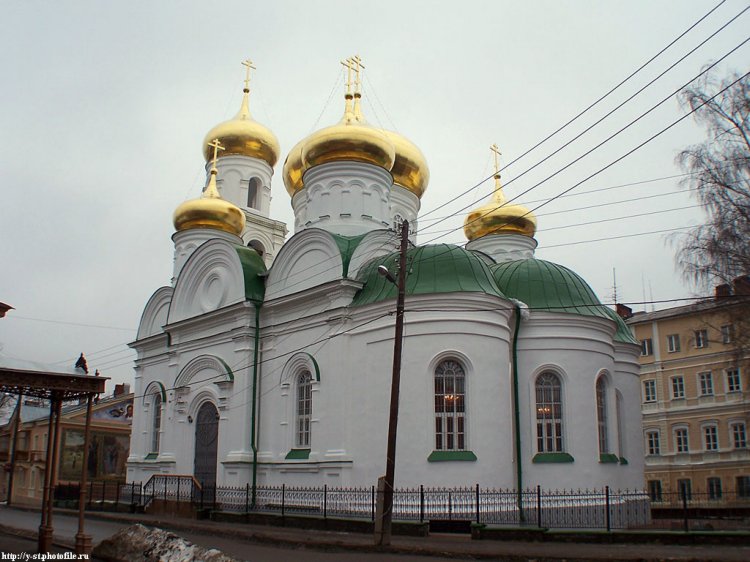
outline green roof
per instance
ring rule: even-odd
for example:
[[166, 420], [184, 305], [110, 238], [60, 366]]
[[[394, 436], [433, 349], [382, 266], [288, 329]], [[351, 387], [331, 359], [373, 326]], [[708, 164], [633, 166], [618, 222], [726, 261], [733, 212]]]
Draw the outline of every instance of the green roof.
[[264, 300], [265, 288], [264, 278], [259, 275], [267, 271], [265, 264], [262, 258], [255, 250], [239, 245], [234, 247], [238, 254], [243, 271], [244, 276], [245, 294], [246, 299], [260, 304]]
[[330, 233], [334, 239], [340, 251], [343, 267], [342, 276], [346, 278], [348, 275], [348, 271], [351, 259], [355, 250], [367, 233], [356, 236], [347, 236]]
[[[504, 297], [494, 280], [490, 268], [479, 257], [460, 247], [447, 244], [439, 244], [413, 248], [407, 251], [408, 274], [406, 284], [406, 295], [460, 292], [480, 292], [499, 297]], [[379, 265], [386, 265], [395, 274], [395, 269], [398, 262], [398, 252], [374, 259], [360, 270], [357, 280], [363, 282], [364, 286], [355, 296], [352, 305], [358, 306], [396, 298], [397, 294], [397, 287], [376, 272]]]
[[532, 309], [599, 317], [614, 320], [617, 326], [615, 341], [637, 343], [622, 319], [615, 312], [603, 305], [588, 284], [578, 275], [566, 267], [547, 261], [531, 258], [505, 262], [491, 266], [497, 284], [504, 293], [525, 303]]

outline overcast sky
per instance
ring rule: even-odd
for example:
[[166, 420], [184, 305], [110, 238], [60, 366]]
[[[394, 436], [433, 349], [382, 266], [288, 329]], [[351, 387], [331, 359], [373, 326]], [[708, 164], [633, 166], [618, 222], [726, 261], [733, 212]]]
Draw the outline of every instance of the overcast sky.
[[[172, 268], [172, 212], [182, 201], [199, 196], [205, 178], [200, 146], [207, 130], [239, 109], [246, 57], [256, 62], [250, 112], [277, 134], [282, 151], [273, 182], [272, 216], [293, 227], [293, 212], [280, 175], [284, 157], [297, 140], [340, 119], [343, 107], [342, 59], [359, 53], [365, 65], [363, 112], [371, 123], [401, 132], [421, 148], [430, 164], [431, 180], [422, 202], [419, 242], [466, 243], [461, 226], [468, 209], [485, 202], [492, 189], [491, 180], [441, 209], [437, 208], [492, 174], [489, 144], [498, 143], [506, 166], [611, 89], [720, 2], [489, 1], [265, 2], [247, 1], [32, 1], [3, 2], [0, 168], [3, 195], [0, 225], [0, 300], [16, 308], [0, 321], [1, 355], [70, 365], [82, 350], [92, 366], [116, 382], [132, 380], [133, 353], [124, 345], [133, 340], [144, 304], [157, 288], [169, 284]], [[701, 210], [680, 186], [675, 157], [681, 148], [701, 140], [702, 130], [688, 118], [631, 155], [538, 211], [537, 257], [568, 266], [584, 277], [604, 302], [612, 302], [613, 272], [616, 268], [618, 301], [630, 303], [695, 295], [676, 270], [668, 233], [638, 234], [684, 227], [702, 222]], [[748, 6], [746, 1], [728, 0], [670, 49], [572, 125], [502, 172], [509, 199], [553, 174], [652, 107], [746, 39], [750, 14], [744, 14], [618, 111], [532, 171], [519, 176], [617, 106]], [[614, 161], [684, 114], [673, 97], [633, 126], [520, 199], [533, 208]], [[746, 44], [720, 64], [721, 71], [747, 71], [750, 49]]]

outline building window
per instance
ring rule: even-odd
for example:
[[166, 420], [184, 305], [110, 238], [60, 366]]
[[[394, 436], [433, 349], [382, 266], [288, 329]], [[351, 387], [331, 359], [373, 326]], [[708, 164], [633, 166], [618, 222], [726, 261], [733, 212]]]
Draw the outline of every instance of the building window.
[[653, 380], [647, 380], [643, 382], [644, 392], [644, 402], [656, 402], [657, 398], [656, 381], [652, 379]]
[[731, 424], [731, 430], [733, 447], [739, 449], [743, 449], [747, 447], [746, 426], [744, 422], [739, 422]]
[[718, 451], [719, 448], [718, 443], [718, 430], [716, 425], [708, 425], [703, 427], [704, 437], [704, 446], [706, 451]]
[[649, 356], [653, 354], [652, 338], [646, 338], [641, 341], [641, 356]]
[[438, 365], [435, 371], [435, 450], [450, 450], [461, 451], [466, 449], [466, 438], [465, 417], [466, 413], [465, 400], [465, 372], [461, 364], [454, 360], [445, 360]]
[[684, 377], [680, 375], [679, 376], [675, 376], [671, 378], [672, 386], [672, 399], [681, 399], [685, 398], [684, 385]]
[[310, 442], [312, 407], [312, 378], [309, 371], [304, 371], [298, 376], [297, 383], [296, 433], [295, 440], [295, 447], [300, 448], [310, 448]]
[[714, 394], [712, 373], [710, 372], [698, 373], [700, 392], [701, 396], [709, 396]]
[[680, 500], [691, 500], [692, 498], [691, 479], [680, 479], [677, 481], [679, 496]]
[[563, 452], [562, 420], [561, 385], [560, 379], [555, 373], [545, 372], [538, 377], [536, 383], [537, 448], [539, 453]]
[[158, 392], [152, 395], [152, 400], [151, 404], [152, 410], [151, 447], [151, 453], [158, 453], [160, 444], [160, 435], [162, 398], [160, 393]]
[[736, 491], [737, 497], [744, 498], [750, 497], [750, 476], [736, 476]]
[[660, 480], [648, 480], [648, 489], [650, 500], [656, 502], [662, 502], [662, 485]]
[[257, 178], [251, 178], [248, 183], [248, 191], [247, 206], [250, 208], [258, 209], [258, 189], [260, 182]]
[[651, 430], [646, 432], [647, 442], [647, 447], [648, 455], [660, 455], [660, 434], [658, 430]]
[[726, 371], [727, 383], [727, 392], [741, 392], [741, 384], [740, 369], [729, 369]]
[[606, 381], [603, 376], [596, 381], [596, 401], [597, 413], [599, 453], [604, 454], [609, 453], [608, 439], [607, 405]]
[[694, 334], [695, 348], [704, 348], [708, 347], [708, 339], [707, 330], [703, 329], [701, 330], [695, 330]]
[[678, 428], [674, 430], [675, 444], [675, 449], [677, 453], [685, 453], [689, 452], [688, 436], [688, 432], [687, 428]]
[[672, 334], [667, 336], [667, 349], [669, 353], [680, 352], [680, 341], [679, 334]]
[[709, 477], [707, 480], [708, 497], [712, 500], [717, 500], [722, 498], [722, 492], [721, 479], [717, 477]]
[[732, 324], [729, 324], [721, 326], [721, 336], [723, 344], [729, 344], [733, 342], [734, 338], [734, 330]]

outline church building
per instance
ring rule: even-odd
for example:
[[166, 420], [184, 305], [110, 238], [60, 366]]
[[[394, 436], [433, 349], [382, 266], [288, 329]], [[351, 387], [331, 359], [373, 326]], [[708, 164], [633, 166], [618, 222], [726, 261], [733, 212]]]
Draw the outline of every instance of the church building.
[[372, 486], [385, 471], [397, 287], [377, 271], [380, 265], [397, 272], [400, 223], [410, 225], [395, 485], [572, 488], [643, 488], [643, 471], [638, 344], [619, 316], [601, 303], [586, 282], [569, 268], [535, 258], [536, 217], [527, 209], [504, 199], [497, 162], [493, 200], [468, 214], [465, 221], [466, 244], [417, 245], [420, 200], [428, 186], [429, 172], [423, 152], [404, 136], [369, 125], [361, 110], [361, 62], [356, 56], [346, 62], [348, 77], [342, 121], [310, 134], [291, 149], [280, 170], [295, 214], [294, 232], [287, 240], [287, 227], [271, 215], [271, 179], [281, 153], [274, 133], [253, 119], [249, 109], [249, 60], [243, 99], [237, 116], [210, 129], [202, 143], [209, 179], [201, 197], [179, 204], [174, 214], [174, 272], [170, 284], [158, 289], [147, 302], [132, 348], [136, 350], [134, 416], [127, 470], [127, 481], [145, 482], [155, 474], [194, 475], [198, 481], [220, 485]]

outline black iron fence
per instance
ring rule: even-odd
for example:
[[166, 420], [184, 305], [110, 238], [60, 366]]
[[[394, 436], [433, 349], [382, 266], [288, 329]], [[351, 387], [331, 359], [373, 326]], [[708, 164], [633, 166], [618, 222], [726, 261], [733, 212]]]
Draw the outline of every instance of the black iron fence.
[[[481, 488], [476, 486], [461, 488], [435, 488], [422, 486], [394, 490], [394, 520], [419, 522], [449, 520], [495, 525], [532, 526], [544, 528], [616, 529], [649, 527], [654, 519], [672, 519], [688, 530], [690, 521], [705, 517], [730, 516], [750, 516], [750, 497], [743, 492], [727, 491], [717, 498], [715, 493], [663, 493], [656, 497], [640, 490], [613, 490], [608, 487], [600, 490], [543, 490], [539, 487], [523, 490]], [[275, 513], [281, 515], [304, 515], [325, 518], [349, 518], [374, 520], [377, 501], [376, 487], [339, 487], [259, 486], [254, 489], [248, 484], [239, 488], [198, 483], [191, 475], [155, 475], [146, 483], [115, 483], [93, 482], [86, 507], [104, 509], [115, 506], [146, 509], [156, 500], [195, 509], [239, 513]], [[58, 485], [55, 498], [77, 497], [77, 484], [67, 488]]]

